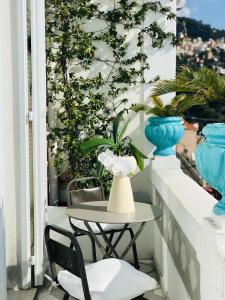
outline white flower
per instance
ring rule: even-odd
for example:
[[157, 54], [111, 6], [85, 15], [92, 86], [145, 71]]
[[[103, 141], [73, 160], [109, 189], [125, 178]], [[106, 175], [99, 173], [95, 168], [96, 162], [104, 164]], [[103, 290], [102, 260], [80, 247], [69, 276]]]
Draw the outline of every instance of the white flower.
[[124, 159], [122, 160], [126, 160], [130, 162], [131, 164], [131, 174], [134, 175], [137, 168], [137, 164], [136, 159], [132, 156], [125, 156], [120, 158]]
[[130, 175], [132, 169], [132, 165], [130, 161], [126, 160], [125, 161], [122, 157], [118, 157], [115, 161], [112, 167], [112, 174], [115, 176], [126, 176]]
[[104, 163], [104, 162], [107, 158], [115, 156], [114, 155], [114, 154], [111, 150], [107, 149], [105, 152], [101, 152], [98, 156], [98, 161], [100, 161], [103, 165]]
[[115, 155], [112, 151], [107, 149], [106, 151], [101, 153], [98, 155], [98, 159], [101, 163], [112, 175], [117, 176], [128, 176], [134, 174], [134, 172], [136, 168], [136, 160], [132, 157], [123, 157]]
[[99, 154], [98, 156], [98, 160], [105, 166], [106, 170], [110, 171], [110, 173], [115, 160], [117, 157], [111, 150], [107, 149], [106, 151]]

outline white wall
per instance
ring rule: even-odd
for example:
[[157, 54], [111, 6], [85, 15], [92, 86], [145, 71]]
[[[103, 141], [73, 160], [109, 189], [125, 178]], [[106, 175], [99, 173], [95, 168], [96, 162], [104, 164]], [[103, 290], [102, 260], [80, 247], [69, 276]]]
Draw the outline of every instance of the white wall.
[[175, 159], [169, 158], [157, 158], [151, 161], [150, 170], [149, 182], [152, 186], [152, 196], [154, 204], [160, 206], [164, 212], [163, 218], [158, 221], [154, 229], [154, 252], [156, 260], [159, 266], [163, 284], [170, 300], [225, 300], [225, 294], [224, 286], [225, 266], [225, 224], [223, 218], [218, 218], [212, 215], [212, 208], [216, 200], [185, 174], [182, 171], [179, 167], [179, 162]]

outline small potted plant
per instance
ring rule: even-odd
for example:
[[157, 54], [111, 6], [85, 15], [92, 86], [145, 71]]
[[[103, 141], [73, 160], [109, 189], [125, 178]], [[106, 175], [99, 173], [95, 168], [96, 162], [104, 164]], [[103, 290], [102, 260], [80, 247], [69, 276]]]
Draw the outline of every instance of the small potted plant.
[[[116, 116], [113, 121], [112, 126], [112, 130], [113, 131], [109, 132], [109, 137], [93, 137], [88, 139], [80, 144], [79, 149], [83, 154], [87, 154], [100, 148], [100, 152], [106, 149], [110, 150], [116, 155], [123, 156], [132, 162], [136, 161], [137, 164], [140, 170], [144, 170], [144, 163], [143, 159], [148, 159], [132, 142], [131, 138], [125, 135], [130, 121], [130, 119], [128, 119], [124, 122], [123, 126], [121, 126], [123, 118], [124, 111], [120, 111]], [[103, 165], [99, 163], [97, 166], [98, 175], [103, 169]]]
[[[194, 71], [184, 66], [177, 75], [177, 78], [172, 80], [165, 80], [159, 81], [155, 84], [151, 96], [152, 102], [150, 106], [142, 104], [136, 104], [131, 108], [136, 112], [143, 111], [147, 114], [153, 114], [148, 120], [149, 122], [145, 129], [145, 135], [150, 142], [156, 146], [156, 149], [153, 154], [163, 156], [174, 155], [175, 153], [173, 146], [179, 142], [183, 135], [184, 129], [181, 123], [183, 114], [187, 110], [193, 106], [198, 105], [202, 105], [210, 101], [221, 100], [221, 96], [225, 94], [225, 79], [215, 71], [205, 68], [203, 68], [197, 71]], [[159, 96], [173, 92], [177, 92], [177, 96], [175, 96], [169, 104], [164, 104], [159, 97]]]
[[180, 117], [185, 110], [193, 105], [193, 103], [188, 103], [187, 99], [182, 96], [178, 96], [173, 99], [170, 104], [164, 105], [158, 96], [151, 96], [153, 107], [148, 106], [143, 104], [138, 104], [134, 105], [132, 109], [136, 112], [143, 111], [147, 114], [154, 114], [148, 120], [149, 124], [145, 128], [145, 136], [156, 148], [153, 153], [154, 155], [163, 156], [175, 155], [175, 151], [172, 147], [179, 142], [182, 137], [184, 133], [184, 128], [182, 124], [182, 119]]
[[125, 121], [123, 126], [121, 126], [124, 111], [120, 111], [113, 121], [112, 130], [109, 134], [109, 137], [96, 137], [90, 138], [80, 144], [80, 151], [86, 155], [92, 151], [100, 150], [99, 151], [97, 166], [97, 172], [100, 177], [105, 170], [110, 173], [113, 177], [112, 185], [110, 191], [108, 206], [107, 211], [119, 213], [127, 213], [134, 212], [135, 210], [133, 195], [130, 180], [130, 176], [134, 175], [138, 164], [140, 170], [144, 170], [144, 164], [143, 159], [147, 158], [139, 149], [134, 146], [130, 138], [125, 135], [130, 120], [129, 119]]
[[127, 159], [127, 157], [119, 156], [115, 155], [111, 150], [107, 149], [105, 152], [101, 152], [98, 156], [98, 160], [105, 168], [108, 171], [113, 175], [113, 180], [110, 192], [109, 200], [107, 208], [108, 211], [118, 213], [130, 213], [135, 211], [134, 199], [131, 185], [130, 180], [130, 176], [134, 175], [136, 167], [136, 162], [134, 158], [133, 162], [131, 159]]

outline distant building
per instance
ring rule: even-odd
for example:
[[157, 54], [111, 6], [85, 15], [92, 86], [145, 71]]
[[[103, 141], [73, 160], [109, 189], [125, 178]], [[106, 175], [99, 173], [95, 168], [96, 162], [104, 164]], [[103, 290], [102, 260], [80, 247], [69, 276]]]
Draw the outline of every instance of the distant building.
[[197, 133], [199, 128], [199, 124], [197, 123], [192, 124], [188, 122], [185, 121], [184, 123], [185, 131], [184, 135], [180, 142], [177, 146], [177, 152], [181, 154], [187, 158], [190, 162], [193, 160], [193, 154], [195, 151], [195, 149], [199, 139]]

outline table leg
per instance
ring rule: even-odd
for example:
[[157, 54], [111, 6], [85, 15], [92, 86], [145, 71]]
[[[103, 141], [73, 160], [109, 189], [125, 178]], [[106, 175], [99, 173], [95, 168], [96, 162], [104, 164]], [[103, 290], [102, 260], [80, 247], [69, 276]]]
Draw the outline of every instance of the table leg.
[[131, 240], [128, 245], [123, 252], [121, 256], [121, 259], [123, 259], [126, 255], [135, 242], [142, 231], [143, 230], [146, 223], [147, 222], [142, 222], [140, 226], [134, 236]]
[[106, 252], [107, 255], [110, 256], [110, 254], [115, 254], [113, 255], [117, 258], [119, 258], [119, 256], [112, 244], [107, 236], [107, 235], [104, 231], [99, 223], [96, 223], [96, 224], [98, 227], [105, 242], [109, 250], [107, 251]]
[[125, 224], [119, 235], [116, 240], [113, 244], [107, 236], [107, 235], [104, 231], [99, 223], [96, 223], [104, 240], [106, 244], [106, 248], [103, 246], [87, 221], [84, 222], [84, 223], [88, 230], [91, 236], [92, 236], [96, 243], [103, 256], [103, 258], [110, 258], [112, 253], [116, 258], [118, 258], [123, 259], [126, 255], [137, 239], [142, 231], [146, 223], [147, 222], [142, 222], [140, 226], [134, 236], [130, 241], [128, 245], [123, 252], [121, 256], [119, 256], [115, 249], [115, 248], [121, 239], [129, 224]]
[[[116, 240], [113, 244], [112, 246], [115, 250], [115, 248], [121, 239], [126, 230], [129, 225], [130, 224], [125, 224], [123, 228], [118, 236]], [[112, 252], [111, 251], [110, 249], [108, 252], [108, 253], [110, 256]]]
[[106, 250], [97, 237], [91, 227], [87, 221], [84, 221], [84, 223], [90, 234], [93, 238], [95, 240], [96, 244], [101, 252], [104, 258], [105, 257], [106, 257], [110, 258], [110, 254], [109, 256], [107, 252], [106, 251]]

